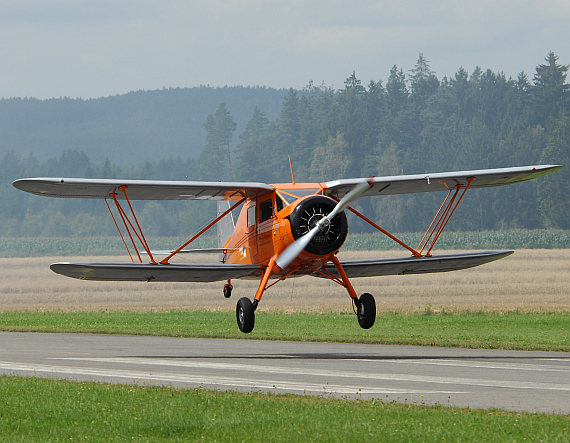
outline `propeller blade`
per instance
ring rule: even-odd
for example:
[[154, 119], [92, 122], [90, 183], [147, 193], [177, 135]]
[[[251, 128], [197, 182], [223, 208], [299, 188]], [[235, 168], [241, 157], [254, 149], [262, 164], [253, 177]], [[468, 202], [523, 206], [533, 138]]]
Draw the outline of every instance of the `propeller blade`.
[[343, 197], [340, 201], [330, 213], [326, 217], [330, 221], [341, 211], [348, 207], [352, 201], [356, 200], [361, 194], [370, 188], [374, 183], [364, 182], [357, 185]]
[[315, 227], [287, 247], [279, 256], [274, 263], [281, 269], [284, 269], [292, 263], [296, 259], [312, 240], [318, 232], [318, 231], [327, 227], [335, 216], [341, 211], [348, 207], [351, 202], [355, 200], [364, 192], [372, 186], [369, 182], [364, 182], [357, 185], [342, 198], [328, 215], [322, 218]]
[[279, 256], [274, 263], [281, 269], [285, 269], [292, 262], [296, 259], [312, 240], [316, 234], [321, 228], [317, 225], [310, 231], [298, 239], [286, 248]]

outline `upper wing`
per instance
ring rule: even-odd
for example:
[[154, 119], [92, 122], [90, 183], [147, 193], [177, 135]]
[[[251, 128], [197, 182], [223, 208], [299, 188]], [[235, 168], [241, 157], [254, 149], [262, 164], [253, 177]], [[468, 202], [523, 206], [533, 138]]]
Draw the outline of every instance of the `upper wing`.
[[[513, 251], [503, 251], [491, 251], [448, 254], [426, 257], [412, 257], [377, 259], [355, 260], [341, 262], [343, 268], [349, 278], [379, 276], [417, 274], [432, 273], [453, 271], [470, 268], [494, 261], [511, 255]], [[327, 268], [333, 275], [339, 276], [332, 262]], [[312, 276], [319, 277], [326, 277], [318, 273], [313, 273]]]
[[453, 190], [460, 184], [464, 186], [468, 183], [467, 179], [473, 178], [470, 188], [500, 186], [533, 179], [553, 172], [563, 167], [556, 165], [533, 166], [493, 169], [426, 174], [350, 179], [337, 180], [324, 183], [325, 189], [325, 194], [341, 198], [358, 184], [366, 181], [373, 184], [362, 196], [403, 194]]
[[159, 264], [124, 263], [72, 263], [63, 262], [50, 265], [51, 270], [61, 275], [84, 280], [108, 281], [189, 282], [210, 282], [251, 277], [258, 277], [261, 273], [261, 267], [257, 265], [207, 264], [187, 264], [189, 263], [163, 265]]
[[[54, 197], [81, 198], [108, 198], [114, 193], [119, 198], [125, 198], [119, 188], [125, 186], [130, 200], [239, 200], [244, 197], [254, 198], [274, 190], [273, 186], [263, 183], [171, 181], [98, 179], [58, 178], [28, 178], [14, 181], [13, 185], [20, 190], [39, 195]], [[506, 185], [536, 178], [558, 170], [563, 166], [551, 165], [536, 166], [441, 173], [337, 180], [324, 183], [325, 194], [341, 198], [358, 184], [366, 181], [374, 184], [363, 195], [369, 196], [444, 191], [456, 188], [458, 184], [467, 185], [467, 178], [474, 178], [470, 186], [474, 188]]]
[[245, 197], [252, 198], [273, 191], [273, 186], [261, 183], [176, 181], [132, 180], [102, 179], [54, 178], [27, 178], [16, 180], [13, 184], [17, 189], [42, 196], [71, 198], [94, 198], [101, 199], [108, 198], [114, 193], [119, 198], [125, 198], [119, 188], [125, 185], [128, 198], [133, 200], [240, 200]]

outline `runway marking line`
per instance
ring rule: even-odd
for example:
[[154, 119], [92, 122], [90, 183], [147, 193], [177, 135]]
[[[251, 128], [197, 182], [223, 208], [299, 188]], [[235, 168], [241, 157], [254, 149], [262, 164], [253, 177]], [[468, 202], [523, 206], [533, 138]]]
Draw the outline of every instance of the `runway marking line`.
[[379, 387], [369, 388], [358, 386], [346, 386], [322, 384], [312, 384], [281, 381], [268, 381], [212, 376], [196, 376], [181, 374], [174, 374], [143, 372], [137, 372], [115, 369], [106, 369], [69, 367], [35, 364], [28, 364], [4, 362], [0, 364], [0, 369], [12, 371], [19, 371], [30, 372], [34, 374], [41, 373], [49, 375], [60, 374], [80, 376], [93, 376], [125, 379], [134, 383], [138, 383], [142, 380], [152, 381], [160, 383], [185, 383], [200, 386], [218, 386], [287, 391], [298, 391], [306, 393], [339, 394], [347, 394], [351, 395], [366, 394], [370, 395], [375, 394], [465, 394], [466, 392], [456, 391], [396, 389]]
[[178, 361], [136, 357], [130, 358], [78, 358], [61, 358], [61, 360], [67, 360], [97, 362], [103, 362], [160, 366], [224, 370], [242, 370], [247, 373], [255, 372], [259, 373], [309, 375], [313, 376], [351, 378], [371, 380], [381, 380], [428, 383], [433, 384], [445, 384], [522, 389], [570, 391], [570, 384], [516, 381], [510, 380], [484, 379], [452, 377], [429, 376], [406, 374], [382, 373], [368, 372], [364, 373], [309, 369], [299, 368], [281, 368], [274, 366], [214, 362]]

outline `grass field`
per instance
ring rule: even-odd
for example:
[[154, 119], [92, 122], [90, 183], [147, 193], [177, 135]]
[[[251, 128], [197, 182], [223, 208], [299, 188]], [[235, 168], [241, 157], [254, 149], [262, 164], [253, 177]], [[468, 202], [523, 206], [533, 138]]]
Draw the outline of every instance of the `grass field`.
[[[449, 273], [353, 279], [357, 293], [368, 292], [375, 294], [378, 312], [423, 312], [428, 308], [434, 310], [499, 312], [570, 311], [570, 250], [520, 250], [511, 256], [490, 264], [467, 270]], [[49, 264], [62, 259], [55, 257], [32, 258], [0, 258], [0, 310], [55, 310], [70, 311], [125, 310], [199, 309], [233, 311], [238, 298], [244, 296], [253, 297], [258, 285], [256, 281], [235, 281], [232, 299], [225, 299], [222, 295], [223, 282], [208, 284], [108, 282], [90, 282], [65, 278], [50, 271]], [[314, 313], [329, 312], [337, 313], [352, 312], [350, 300], [344, 288], [323, 279], [305, 277], [288, 279], [265, 292], [259, 311], [308, 312]], [[399, 251], [341, 252], [340, 257], [345, 259], [368, 258], [407, 255]], [[88, 261], [116, 261], [125, 258], [109, 257], [69, 257], [69, 260]], [[216, 256], [197, 255], [191, 258], [208, 262], [218, 260]]]
[[255, 441], [369, 442], [376, 441], [478, 441], [493, 442], [516, 441], [568, 441], [570, 437], [570, 416], [508, 412], [496, 410], [473, 410], [440, 406], [426, 407], [419, 405], [385, 404], [380, 401], [363, 401], [267, 394], [206, 391], [202, 389], [180, 390], [164, 388], [69, 382], [52, 380], [3, 376], [0, 380], [0, 432], [2, 441], [163, 441], [226, 441], [230, 442]]
[[46, 311], [40, 312], [7, 311], [0, 313], [0, 330], [11, 331], [56, 332], [76, 332], [214, 338], [238, 338], [309, 341], [350, 342], [377, 344], [395, 344], [462, 347], [469, 348], [559, 351], [570, 351], [570, 314], [561, 312], [539, 313], [507, 313], [503, 314], [482, 312], [444, 313], [435, 314], [431, 311], [408, 314], [395, 313], [379, 314], [374, 327], [365, 331], [360, 329], [353, 314], [314, 314], [296, 313], [286, 314], [276, 311], [258, 313], [256, 320], [256, 327], [251, 334], [245, 335], [238, 331], [234, 313], [201, 311], [173, 311], [151, 312], [121, 311], [73, 312]]

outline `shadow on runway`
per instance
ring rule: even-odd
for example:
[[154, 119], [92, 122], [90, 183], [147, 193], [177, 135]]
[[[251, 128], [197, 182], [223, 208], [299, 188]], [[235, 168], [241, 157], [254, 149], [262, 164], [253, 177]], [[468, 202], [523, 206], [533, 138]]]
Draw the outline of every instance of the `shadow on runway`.
[[258, 359], [263, 360], [376, 360], [381, 361], [400, 360], [404, 361], [409, 360], [477, 360], [481, 361], [488, 360], [510, 360], [514, 361], [542, 359], [568, 361], [568, 356], [553, 357], [535, 356], [475, 356], [471, 355], [467, 356], [451, 356], [447, 355], [417, 356], [412, 355], [404, 356], [371, 355], [361, 354], [334, 353], [286, 353], [282, 354], [261, 354], [217, 355], [141, 355], [125, 355], [115, 357], [117, 358], [135, 358], [158, 359], [189, 359], [193, 360], [202, 359], [249, 359], [254, 360]]

